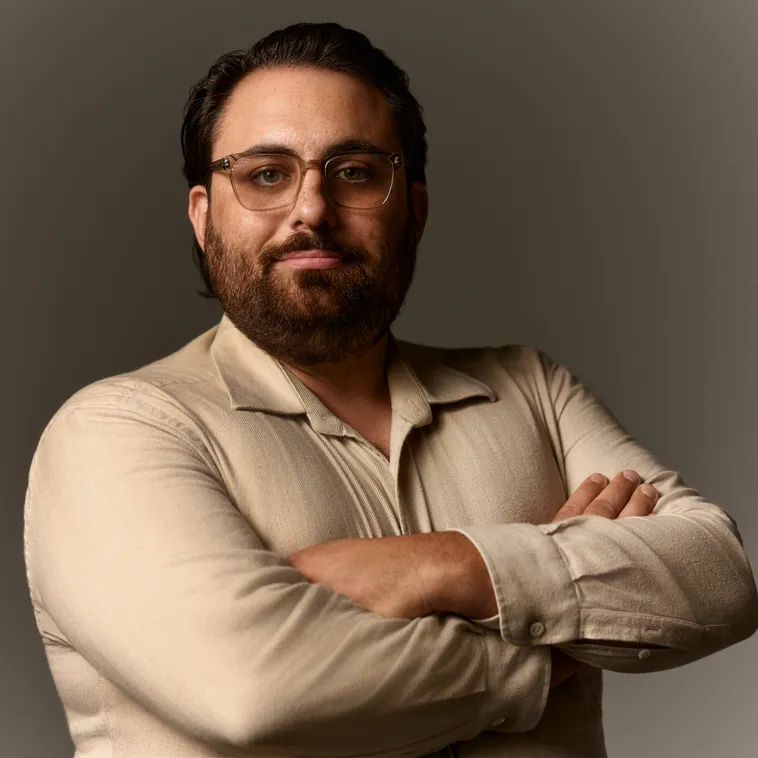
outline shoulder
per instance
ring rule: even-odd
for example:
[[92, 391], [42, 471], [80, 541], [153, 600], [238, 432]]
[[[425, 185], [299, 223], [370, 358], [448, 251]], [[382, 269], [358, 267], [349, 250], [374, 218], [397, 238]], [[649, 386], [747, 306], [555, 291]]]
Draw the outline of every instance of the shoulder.
[[399, 348], [412, 365], [426, 367], [441, 365], [467, 373], [485, 381], [488, 376], [508, 374], [514, 379], [545, 378], [557, 364], [539, 348], [530, 345], [508, 344], [497, 346], [479, 346], [448, 348], [415, 343], [403, 340], [396, 340]]
[[91, 432], [96, 431], [98, 420], [105, 431], [106, 421], [112, 424], [134, 421], [162, 426], [193, 438], [198, 437], [197, 408], [203, 404], [219, 402], [223, 393], [210, 354], [210, 349], [217, 326], [195, 338], [173, 353], [136, 369], [99, 379], [81, 388], [65, 400], [47, 424], [41, 438], [41, 443], [53, 429], [66, 425], [72, 418], [91, 421]]

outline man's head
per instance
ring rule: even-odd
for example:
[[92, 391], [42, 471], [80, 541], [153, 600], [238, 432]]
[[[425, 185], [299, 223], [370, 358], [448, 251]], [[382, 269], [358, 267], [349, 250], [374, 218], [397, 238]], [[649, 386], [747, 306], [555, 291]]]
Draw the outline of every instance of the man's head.
[[[223, 56], [189, 95], [182, 132], [185, 174], [190, 186], [189, 212], [198, 243], [196, 253], [206, 284], [238, 328], [259, 346], [281, 360], [300, 366], [338, 362], [362, 354], [382, 338], [400, 310], [413, 276], [416, 250], [426, 219], [426, 139], [420, 107], [408, 90], [407, 76], [362, 34], [333, 24], [300, 24], [271, 34], [246, 51]], [[330, 252], [339, 260], [294, 263], [291, 253], [315, 250]]]

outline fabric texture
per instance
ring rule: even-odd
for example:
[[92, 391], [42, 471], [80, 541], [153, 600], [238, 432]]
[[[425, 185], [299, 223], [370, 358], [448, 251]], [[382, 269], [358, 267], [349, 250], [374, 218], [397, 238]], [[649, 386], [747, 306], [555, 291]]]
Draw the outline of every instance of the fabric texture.
[[[634, 673], [662, 670], [701, 658], [750, 636], [758, 624], [756, 588], [735, 522], [642, 448], [568, 370], [529, 347], [441, 349], [390, 339], [391, 446], [389, 460], [330, 411], [288, 369], [251, 343], [226, 318], [177, 352], [140, 369], [93, 383], [70, 398], [47, 425], [32, 462], [25, 508], [25, 554], [30, 592], [38, 627], [78, 758], [188, 758], [451, 755], [461, 758], [600, 758], [606, 755], [602, 727], [602, 669]], [[366, 538], [458, 529], [481, 551], [496, 590], [498, 615], [474, 621], [447, 613], [410, 620], [383, 618], [322, 585], [310, 583], [285, 561], [288, 555], [309, 545], [339, 538]], [[610, 520], [588, 515], [550, 524], [570, 493], [594, 470], [611, 476], [631, 467], [661, 492], [655, 516]], [[551, 689], [551, 645], [584, 662], [577, 674]]]

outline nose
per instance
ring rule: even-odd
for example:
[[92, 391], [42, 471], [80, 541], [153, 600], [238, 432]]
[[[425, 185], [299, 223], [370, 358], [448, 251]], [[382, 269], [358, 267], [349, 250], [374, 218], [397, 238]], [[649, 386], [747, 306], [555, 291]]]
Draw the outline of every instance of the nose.
[[300, 190], [289, 217], [289, 225], [294, 230], [315, 229], [322, 227], [333, 228], [336, 223], [336, 212], [333, 204], [327, 196], [322, 173], [314, 167], [308, 167], [304, 173]]

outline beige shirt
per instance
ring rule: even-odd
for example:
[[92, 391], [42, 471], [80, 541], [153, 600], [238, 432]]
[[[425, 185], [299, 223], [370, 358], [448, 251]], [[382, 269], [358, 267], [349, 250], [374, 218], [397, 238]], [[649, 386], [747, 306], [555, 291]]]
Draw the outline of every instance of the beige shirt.
[[[605, 755], [601, 715], [601, 671], [653, 672], [696, 660], [748, 637], [758, 626], [756, 588], [736, 526], [722, 509], [705, 501], [632, 439], [568, 371], [532, 348], [438, 349], [392, 340], [388, 379], [393, 404], [390, 460], [329, 411], [291, 372], [251, 343], [224, 317], [220, 324], [168, 357], [133, 372], [94, 383], [68, 399], [46, 428], [32, 463], [25, 514], [25, 550], [30, 591], [43, 644], [79, 758], [383, 756], [455, 755], [464, 758], [599, 758]], [[496, 589], [499, 615], [480, 623], [450, 614], [407, 620], [385, 618], [306, 578], [285, 562], [288, 555], [308, 545], [341, 538], [364, 538], [459, 529], [481, 550]], [[632, 467], [662, 493], [655, 516], [611, 520], [589, 515], [548, 523], [580, 481], [596, 470], [611, 476]], [[586, 663], [574, 677], [550, 689], [550, 646], [558, 646]], [[630, 643], [624, 647], [580, 643], [592, 639]]]

